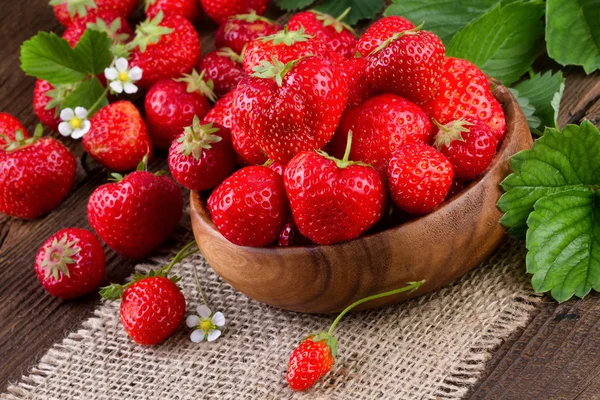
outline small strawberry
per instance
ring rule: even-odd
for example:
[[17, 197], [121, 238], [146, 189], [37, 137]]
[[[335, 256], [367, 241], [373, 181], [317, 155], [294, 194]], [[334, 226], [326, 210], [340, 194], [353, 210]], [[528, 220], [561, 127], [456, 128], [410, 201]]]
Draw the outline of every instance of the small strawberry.
[[0, 113], [0, 154], [2, 154], [7, 144], [15, 140], [17, 132], [21, 132], [23, 139], [29, 138], [29, 134], [25, 128], [18, 119], [7, 113]]
[[444, 202], [451, 187], [454, 176], [452, 164], [445, 156], [430, 146], [420, 143], [411, 143], [400, 148], [393, 156], [390, 161], [388, 171], [388, 182], [391, 196], [396, 205], [401, 209], [412, 214], [426, 214], [433, 211]]
[[105, 255], [102, 246], [96, 237], [87, 230], [71, 228], [61, 230], [48, 239], [41, 247], [36, 257], [34, 267], [36, 274], [42, 285], [50, 294], [63, 299], [74, 299], [91, 293], [97, 290], [103, 278], [105, 269]]
[[450, 160], [453, 166], [455, 177], [461, 180], [473, 180], [485, 172], [491, 164], [496, 152], [497, 144], [497, 139], [493, 130], [484, 122], [477, 120], [456, 120], [445, 125], [441, 125], [436, 122], [439, 130], [435, 140], [435, 147]]
[[304, 29], [307, 34], [320, 38], [327, 46], [330, 50], [339, 54], [349, 59], [355, 55], [358, 41], [352, 28], [341, 21], [347, 16], [351, 9], [349, 7], [344, 13], [337, 18], [330, 15], [313, 10], [296, 14], [290, 20], [288, 24], [289, 30], [296, 31]]
[[130, 56], [130, 63], [131, 67], [137, 66], [143, 70], [143, 78], [136, 83], [142, 88], [146, 88], [163, 79], [177, 78], [183, 74], [190, 73], [197, 64], [201, 54], [201, 48], [197, 33], [193, 25], [183, 17], [176, 15], [163, 16], [163, 12], [159, 12], [157, 16], [142, 23], [136, 30], [136, 37], [130, 44], [133, 50]]
[[286, 167], [284, 181], [294, 220], [300, 232], [314, 243], [328, 245], [356, 239], [379, 221], [385, 211], [386, 205], [386, 188], [380, 174], [370, 166], [362, 163], [349, 161], [352, 138], [351, 132], [348, 136], [348, 145], [343, 159], [337, 159], [322, 152], [303, 152], [295, 156]]
[[283, 29], [282, 25], [267, 18], [257, 15], [255, 11], [248, 14], [235, 15], [227, 19], [227, 21], [221, 24], [215, 35], [215, 47], [220, 48], [231, 48], [236, 54], [243, 54], [245, 47], [254, 40], [260, 37], [272, 35]]
[[101, 32], [105, 32], [115, 44], [123, 44], [129, 41], [133, 36], [133, 30], [127, 21], [125, 17], [119, 15], [113, 11], [101, 11], [90, 13], [85, 17], [76, 20], [68, 27], [62, 37], [68, 41], [71, 47], [75, 47], [87, 29], [93, 29]]
[[195, 115], [202, 119], [211, 108], [209, 100], [214, 100], [215, 96], [211, 88], [211, 84], [205, 80], [205, 72], [199, 75], [195, 70], [189, 75], [185, 75], [177, 80], [169, 79], [160, 80], [151, 87], [145, 98], [145, 115], [149, 134], [153, 144], [156, 148], [163, 149], [169, 148], [173, 140], [180, 135], [184, 128], [192, 124]]
[[130, 101], [120, 101], [111, 104], [101, 109], [90, 119], [91, 127], [88, 133], [83, 136], [83, 143], [86, 150], [92, 158], [110, 170], [121, 172], [133, 170], [147, 154], [151, 154], [152, 148], [146, 125], [136, 107]]
[[220, 97], [235, 89], [240, 81], [244, 78], [245, 74], [242, 63], [244, 58], [229, 48], [222, 48], [214, 52], [208, 53], [201, 61], [198, 66], [199, 70], [205, 71], [207, 78], [213, 81], [215, 94]]
[[50, 5], [52, 5], [56, 16], [59, 21], [63, 26], [68, 27], [77, 19], [86, 17], [90, 13], [109, 11], [119, 16], [126, 18], [130, 17], [138, 7], [138, 0], [50, 0]]
[[439, 81], [439, 86], [437, 96], [423, 106], [424, 111], [432, 118], [443, 125], [462, 118], [475, 118], [488, 124], [494, 131], [499, 143], [503, 140], [506, 130], [506, 124], [504, 112], [500, 104], [493, 95], [487, 77], [473, 64], [465, 60], [446, 57], [444, 64], [444, 69]]
[[55, 209], [65, 198], [73, 186], [76, 172], [76, 162], [74, 157], [68, 149], [58, 141], [49, 137], [42, 138], [43, 127], [39, 124], [33, 138], [25, 138], [23, 131], [17, 131], [14, 141], [9, 141], [0, 152], [0, 212], [15, 217], [27, 219], [34, 219]]
[[192, 23], [196, 22], [200, 19], [201, 9], [198, 0], [144, 0], [145, 4], [145, 10], [147, 17], [154, 18], [161, 10], [166, 15], [178, 15], [185, 18]]
[[117, 253], [125, 257], [138, 260], [146, 257], [167, 240], [179, 222], [182, 216], [183, 202], [181, 191], [177, 185], [171, 178], [146, 172], [144, 159], [136, 171], [124, 177], [117, 174], [112, 174], [116, 182], [103, 185], [96, 189], [89, 199], [88, 206], [88, 221], [102, 240]]
[[233, 136], [235, 147], [236, 133], [241, 132], [252, 137], [272, 160], [285, 163], [299, 152], [320, 149], [330, 141], [336, 129], [347, 101], [347, 88], [343, 78], [335, 66], [328, 61], [317, 57], [307, 57], [284, 64], [275, 59], [270, 63], [264, 60], [261, 68], [257, 68], [254, 75], [243, 80], [236, 90]]
[[231, 143], [230, 133], [228, 129], [210, 122], [205, 122], [201, 124], [200, 120], [196, 115], [191, 126], [185, 128], [184, 132], [173, 142], [170, 148], [168, 162], [173, 177], [183, 186], [191, 190], [202, 191], [211, 189], [221, 184], [234, 171], [236, 164], [236, 156]]
[[66, 97], [75, 90], [76, 86], [72, 84], [63, 84], [55, 86], [52, 85], [46, 81], [38, 79], [35, 86], [33, 96], [33, 105], [34, 111], [41, 123], [54, 131], [58, 131], [58, 127], [61, 121], [59, 117], [59, 110], [56, 108], [61, 105]]
[[233, 124], [233, 106], [236, 95], [234, 91], [228, 93], [217, 101], [212, 109], [206, 115], [204, 119], [209, 122], [213, 122], [219, 125], [227, 128], [232, 130]]
[[259, 15], [263, 15], [268, 7], [269, 0], [200, 0], [200, 3], [208, 16], [220, 25], [226, 22], [230, 18], [237, 15], [254, 12]]
[[443, 71], [443, 67], [445, 50], [442, 42], [434, 33], [413, 29], [396, 33], [384, 42], [369, 55], [367, 59], [366, 75], [375, 92], [384, 93], [391, 93], [401, 96], [418, 104], [424, 103], [434, 98], [437, 92], [440, 77]]
[[330, 146], [332, 154], [339, 158], [343, 156], [346, 146], [349, 132], [353, 132], [353, 142], [350, 160], [359, 161], [369, 164], [381, 172], [385, 173], [390, 159], [396, 150], [406, 143], [422, 143], [429, 144], [432, 140], [432, 129], [430, 120], [422, 110], [415, 104], [396, 95], [387, 94], [372, 98], [356, 108], [347, 110], [344, 114]]
[[326, 59], [330, 58], [330, 52], [325, 44], [318, 38], [314, 36], [306, 34], [303, 29], [296, 31], [289, 31], [287, 27], [284, 30], [270, 36], [261, 37], [251, 42], [245, 50], [243, 64], [245, 72], [250, 75], [254, 73], [256, 67], [262, 66], [264, 62], [271, 62], [275, 59], [284, 64], [297, 60], [303, 57], [314, 56]]
[[389, 16], [379, 20], [369, 27], [359, 40], [356, 49], [358, 54], [360, 54], [363, 58], [369, 56], [372, 52], [397, 33], [414, 29], [415, 27], [413, 23], [403, 17], [395, 16]]
[[[279, 238], [277, 243], [279, 247], [309, 246], [311, 242], [301, 234], [296, 225], [292, 217], [290, 216], [282, 231], [279, 236]], [[274, 168], [271, 166], [272, 170]]]
[[221, 234], [229, 241], [239, 246], [262, 247], [276, 242], [287, 220], [289, 214], [283, 179], [279, 174], [264, 166], [250, 166], [237, 171], [213, 191], [208, 201], [208, 207], [214, 223]]

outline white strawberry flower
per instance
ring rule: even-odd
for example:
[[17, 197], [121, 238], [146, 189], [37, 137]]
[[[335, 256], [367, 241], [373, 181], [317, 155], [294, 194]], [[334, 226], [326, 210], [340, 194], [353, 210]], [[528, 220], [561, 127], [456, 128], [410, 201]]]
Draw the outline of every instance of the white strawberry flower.
[[137, 92], [138, 88], [134, 83], [142, 78], [143, 74], [143, 70], [137, 66], [130, 69], [128, 60], [124, 58], [118, 58], [115, 62], [115, 67], [105, 68], [105, 77], [110, 83], [110, 88], [116, 93], [120, 94], [124, 92], [128, 94], [132, 94]]
[[191, 334], [190, 338], [192, 342], [197, 343], [204, 341], [212, 342], [220, 337], [222, 333], [222, 329], [225, 325], [225, 316], [220, 312], [212, 313], [210, 309], [205, 305], [202, 305], [197, 308], [198, 315], [191, 315], [186, 318], [186, 323], [189, 328], [196, 328]]
[[58, 127], [60, 134], [66, 137], [70, 136], [74, 139], [80, 139], [91, 130], [91, 124], [87, 117], [88, 117], [88, 111], [83, 107], [77, 107], [73, 110], [72, 108], [66, 108], [61, 111], [60, 116], [62, 121]]

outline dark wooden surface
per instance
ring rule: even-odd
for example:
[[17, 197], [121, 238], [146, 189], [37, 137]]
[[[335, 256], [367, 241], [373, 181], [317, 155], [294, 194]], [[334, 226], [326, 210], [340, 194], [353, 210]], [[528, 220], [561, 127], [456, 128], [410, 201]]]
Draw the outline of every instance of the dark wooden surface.
[[[0, 392], [4, 391], [9, 381], [17, 381], [49, 348], [91, 315], [99, 300], [95, 295], [73, 302], [64, 302], [46, 294], [39, 284], [33, 271], [33, 258], [39, 247], [47, 237], [63, 227], [87, 227], [86, 210], [87, 198], [96, 187], [105, 181], [105, 172], [97, 171], [88, 176], [80, 170], [76, 188], [60, 208], [43, 219], [27, 222], [0, 216], [0, 365]], [[528, 326], [517, 331], [497, 349], [482, 378], [467, 397], [473, 399], [513, 399], [517, 400], [562, 399], [600, 399], [600, 296], [594, 294], [585, 300], [574, 300], [560, 306], [546, 298], [534, 313]], [[62, 32], [45, 0], [16, 1], [12, 0], [0, 0], [0, 111], [8, 112], [18, 117], [28, 129], [33, 129], [37, 121], [31, 107], [34, 79], [25, 77], [20, 70], [18, 57], [20, 44], [40, 30]], [[580, 68], [570, 68], [565, 71], [568, 78], [560, 119], [561, 124], [578, 122], [585, 117], [600, 125], [600, 73], [586, 77]], [[107, 251], [107, 280], [118, 281], [131, 273], [134, 264]], [[204, 21], [197, 26], [203, 38], [203, 50], [211, 49], [214, 24]], [[82, 154], [81, 143], [73, 142], [69, 145], [78, 156]]]

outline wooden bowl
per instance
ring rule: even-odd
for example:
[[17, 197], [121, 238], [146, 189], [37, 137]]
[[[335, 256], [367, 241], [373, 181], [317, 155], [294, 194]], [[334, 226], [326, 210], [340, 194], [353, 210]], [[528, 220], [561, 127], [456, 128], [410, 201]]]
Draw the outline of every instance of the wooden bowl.
[[532, 140], [527, 122], [515, 99], [505, 87], [497, 86], [494, 93], [504, 108], [507, 122], [507, 135], [488, 172], [460, 194], [432, 213], [396, 227], [338, 245], [283, 248], [250, 248], [236, 246], [224, 238], [216, 229], [208, 215], [204, 201], [198, 193], [191, 193], [191, 215], [194, 233], [200, 249], [213, 269], [237, 290], [258, 301], [287, 310], [310, 313], [329, 313], [338, 312], [354, 301], [367, 296], [401, 287], [411, 281], [427, 280], [425, 284], [416, 291], [386, 298], [364, 304], [362, 310], [396, 303], [433, 291], [451, 282], [478, 265], [496, 249], [502, 240], [505, 232], [499, 221], [502, 215], [495, 205], [502, 193], [499, 183], [510, 173], [509, 158], [516, 153], [532, 146]]

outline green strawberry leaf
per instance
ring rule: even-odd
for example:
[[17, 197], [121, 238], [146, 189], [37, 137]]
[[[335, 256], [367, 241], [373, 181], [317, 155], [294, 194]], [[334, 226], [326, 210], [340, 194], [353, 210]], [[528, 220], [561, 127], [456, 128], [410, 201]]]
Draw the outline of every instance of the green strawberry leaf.
[[575, 296], [582, 298], [593, 289], [600, 292], [600, 192], [597, 187], [594, 189], [582, 187], [553, 194], [545, 197], [536, 202], [534, 211], [528, 219], [527, 246], [527, 271], [533, 275], [532, 282], [534, 289], [540, 293], [550, 291], [553, 298], [562, 303]]
[[531, 149], [517, 153], [511, 160], [511, 166], [514, 172], [502, 182], [502, 186], [506, 193], [499, 200], [498, 207], [505, 214], [500, 222], [509, 228], [509, 232], [518, 236], [524, 236], [527, 227], [526, 222], [538, 200], [548, 195], [581, 187], [593, 188], [600, 184], [600, 132], [590, 121], [584, 121], [581, 126], [571, 125], [566, 126], [562, 132], [553, 128], [548, 128], [542, 137], [536, 141]]
[[97, 111], [108, 104], [107, 94], [105, 89], [97, 77], [93, 77], [83, 82], [72, 92], [64, 100], [59, 109], [81, 107], [88, 109], [88, 119]]
[[112, 41], [105, 32], [101, 32], [96, 30], [87, 29], [75, 48], [75, 52], [86, 64], [86, 71], [94, 75], [97, 75], [103, 73], [105, 68], [109, 67], [113, 58], [111, 52]]
[[564, 89], [565, 79], [560, 71], [554, 74], [550, 70], [543, 74], [537, 74], [530, 78], [518, 84], [515, 88], [519, 92], [520, 96], [526, 97], [535, 108], [535, 115], [540, 119], [543, 126], [552, 127], [557, 127], [558, 110]]
[[525, 2], [521, 0], [504, 5], [499, 4], [476, 20], [470, 23], [453, 37], [447, 49], [447, 55], [466, 59], [474, 63], [487, 74], [499, 80], [507, 86], [516, 81], [530, 68], [542, 45], [543, 30], [542, 17], [544, 10], [544, 4], [541, 0]]
[[276, 4], [281, 8], [284, 10], [289, 11], [296, 11], [307, 7], [313, 4], [317, 0], [276, 0]]
[[513, 88], [508, 89], [515, 98], [522, 110], [527, 120], [529, 127], [532, 132], [538, 132], [536, 128], [539, 128], [541, 124], [540, 118], [535, 115], [536, 109], [533, 105], [528, 98], [522, 96], [518, 90]]
[[547, 49], [549, 56], [562, 65], [581, 65], [588, 74], [600, 68], [600, 0], [547, 0], [546, 7], [546, 35]]
[[315, 9], [324, 13], [337, 17], [343, 14], [346, 9], [350, 8], [351, 10], [344, 20], [344, 22], [350, 25], [354, 25], [359, 21], [365, 19], [373, 19], [382, 11], [385, 6], [385, 0], [325, 0], [318, 5]]

